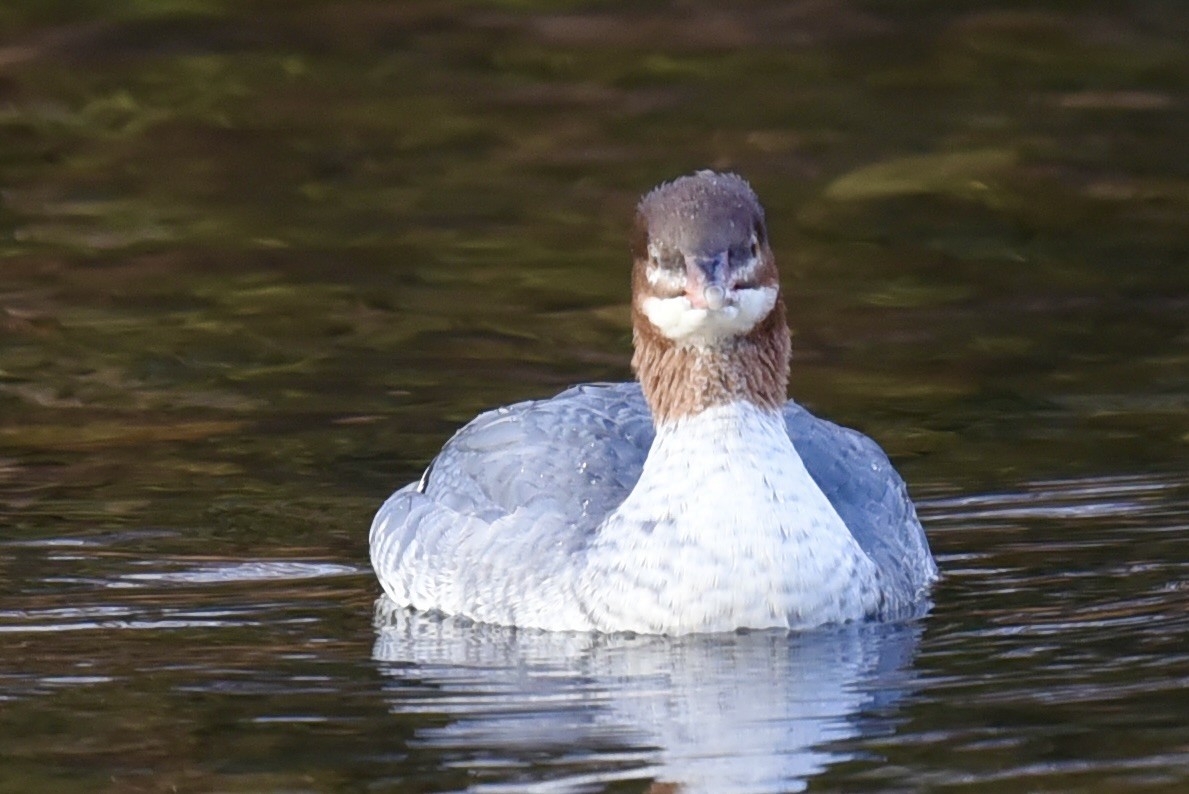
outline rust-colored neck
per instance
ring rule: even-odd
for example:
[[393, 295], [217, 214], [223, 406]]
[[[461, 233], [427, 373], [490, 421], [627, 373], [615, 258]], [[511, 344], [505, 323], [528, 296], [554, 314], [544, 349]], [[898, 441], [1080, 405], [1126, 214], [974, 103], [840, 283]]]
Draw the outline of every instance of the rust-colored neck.
[[783, 301], [779, 296], [773, 310], [746, 335], [724, 340], [712, 346], [681, 345], [661, 335], [637, 306], [633, 308], [633, 329], [634, 351], [632, 366], [640, 382], [656, 423], [660, 424], [698, 413], [713, 406], [744, 400], [771, 410], [779, 410], [786, 400], [789, 371], [790, 343]]

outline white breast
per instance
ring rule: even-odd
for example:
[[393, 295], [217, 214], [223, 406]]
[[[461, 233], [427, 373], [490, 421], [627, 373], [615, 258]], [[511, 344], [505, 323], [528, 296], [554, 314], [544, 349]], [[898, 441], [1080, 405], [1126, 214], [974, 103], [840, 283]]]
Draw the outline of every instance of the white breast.
[[789, 439], [782, 416], [745, 402], [718, 406], [659, 427], [640, 480], [623, 504], [607, 518], [587, 554], [575, 593], [593, 624], [600, 630], [677, 633], [725, 631], [741, 627], [801, 627], [858, 619], [877, 612], [881, 596], [877, 568], [862, 550], [808, 472]]

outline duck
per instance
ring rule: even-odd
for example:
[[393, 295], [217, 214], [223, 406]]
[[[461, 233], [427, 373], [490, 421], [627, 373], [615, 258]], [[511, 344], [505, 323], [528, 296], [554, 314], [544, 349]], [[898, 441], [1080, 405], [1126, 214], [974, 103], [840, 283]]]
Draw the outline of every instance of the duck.
[[681, 635], [770, 629], [799, 630], [863, 620], [905, 620], [924, 613], [938, 569], [904, 481], [876, 442], [859, 432], [819, 418], [787, 397], [792, 349], [783, 293], [760, 200], [747, 181], [736, 174], [702, 170], [658, 185], [639, 200], [631, 235], [632, 382], [581, 384], [550, 398], [520, 402], [483, 413], [457, 431], [417, 481], [397, 490], [377, 511], [369, 532], [370, 559], [385, 595], [397, 607], [489, 624], [550, 631]]

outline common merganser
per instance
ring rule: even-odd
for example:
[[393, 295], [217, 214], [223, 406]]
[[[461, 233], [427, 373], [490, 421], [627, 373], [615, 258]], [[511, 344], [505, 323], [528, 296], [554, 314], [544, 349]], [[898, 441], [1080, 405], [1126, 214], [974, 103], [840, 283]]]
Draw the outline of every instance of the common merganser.
[[786, 398], [791, 344], [775, 261], [768, 242], [763, 209], [747, 181], [736, 175], [701, 171], [655, 187], [639, 203], [632, 240], [632, 310], [635, 383], [581, 385], [546, 400], [522, 402], [483, 413], [455, 434], [420, 479], [393, 493], [376, 514], [370, 533], [371, 559], [383, 589], [398, 606], [464, 616], [474, 621], [548, 630], [680, 634], [768, 628], [798, 629], [869, 618], [898, 619], [920, 612], [937, 569], [904, 483], [876, 443], [857, 432], [817, 418]]

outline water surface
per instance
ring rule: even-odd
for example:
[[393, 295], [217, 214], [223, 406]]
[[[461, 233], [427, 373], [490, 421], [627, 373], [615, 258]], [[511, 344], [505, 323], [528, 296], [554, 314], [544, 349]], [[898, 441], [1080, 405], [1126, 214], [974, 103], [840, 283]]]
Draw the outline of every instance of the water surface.
[[[1180, 2], [902, 3], [535, 3], [120, 2], [55, 4], [13, 0], [0, 9], [0, 734], [0, 791], [918, 791], [1179, 791], [1188, 784], [1189, 599], [1189, 159], [1189, 11]], [[385, 495], [417, 475], [447, 436], [480, 409], [590, 381], [630, 378], [626, 231], [636, 197], [659, 180], [705, 166], [738, 169], [764, 199], [794, 328], [793, 395], [816, 411], [878, 438], [908, 481], [944, 573], [929, 616], [913, 624], [680, 639], [547, 635], [474, 626], [386, 610], [367, 565], [366, 526]]]

